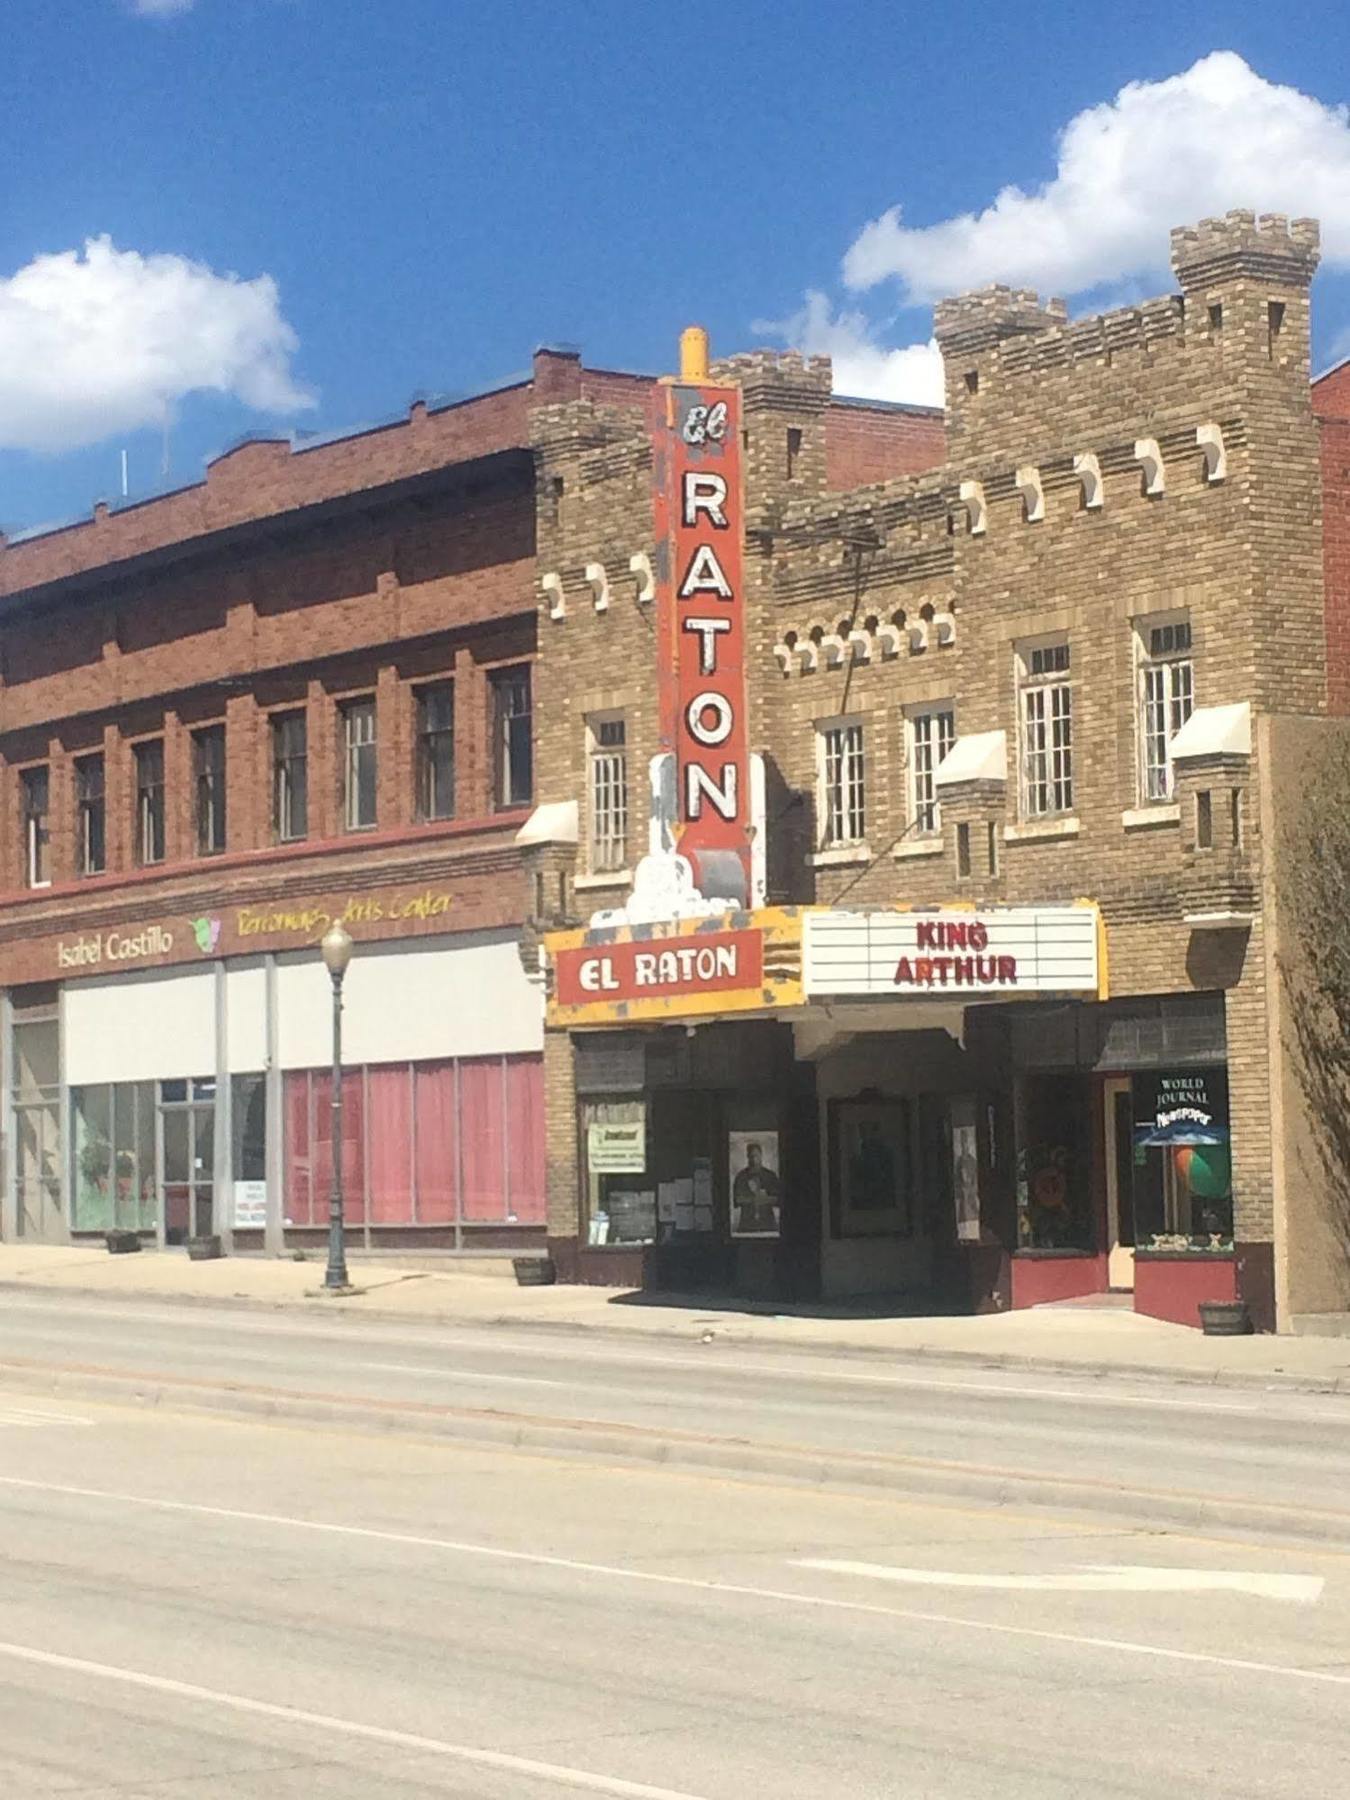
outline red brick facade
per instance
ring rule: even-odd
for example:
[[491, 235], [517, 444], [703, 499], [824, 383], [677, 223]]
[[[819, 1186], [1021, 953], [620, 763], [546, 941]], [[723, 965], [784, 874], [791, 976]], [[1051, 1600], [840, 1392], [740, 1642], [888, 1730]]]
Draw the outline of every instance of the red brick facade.
[[1328, 707], [1333, 713], [1350, 713], [1350, 359], [1313, 382], [1313, 402], [1321, 439], [1328, 682]]

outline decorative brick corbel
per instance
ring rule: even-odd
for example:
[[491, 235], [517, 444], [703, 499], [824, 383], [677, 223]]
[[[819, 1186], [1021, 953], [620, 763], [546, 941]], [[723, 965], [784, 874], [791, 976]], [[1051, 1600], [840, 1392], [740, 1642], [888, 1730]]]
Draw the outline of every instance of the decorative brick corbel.
[[983, 486], [978, 481], [966, 480], [960, 483], [959, 498], [967, 507], [970, 535], [984, 535], [987, 529], [987, 508]]
[[566, 616], [566, 603], [561, 575], [557, 572], [547, 572], [541, 576], [541, 587], [549, 603], [549, 618], [557, 622]]
[[1095, 453], [1087, 452], [1073, 455], [1073, 470], [1082, 487], [1082, 502], [1085, 510], [1100, 510], [1104, 504], [1104, 491], [1099, 459]]
[[650, 556], [645, 552], [639, 552], [631, 556], [628, 565], [629, 571], [637, 578], [635, 599], [638, 605], [646, 605], [652, 602], [655, 596], [654, 573]]
[[1221, 430], [1217, 423], [1209, 422], [1196, 427], [1196, 441], [1203, 454], [1205, 478], [1208, 483], [1213, 484], [1224, 481], [1226, 474], [1226, 451]]
[[1015, 471], [1015, 484], [1022, 498], [1025, 522], [1031, 523], [1044, 521], [1045, 512], [1043, 488], [1039, 468], [1034, 465], [1021, 465]]
[[592, 586], [594, 610], [598, 613], [608, 611], [610, 598], [610, 587], [607, 573], [604, 563], [592, 562], [585, 565], [584, 578]]
[[1143, 438], [1136, 441], [1134, 448], [1135, 460], [1140, 464], [1143, 474], [1143, 490], [1146, 495], [1155, 496], [1165, 493], [1165, 474], [1163, 460], [1158, 441], [1154, 438]]

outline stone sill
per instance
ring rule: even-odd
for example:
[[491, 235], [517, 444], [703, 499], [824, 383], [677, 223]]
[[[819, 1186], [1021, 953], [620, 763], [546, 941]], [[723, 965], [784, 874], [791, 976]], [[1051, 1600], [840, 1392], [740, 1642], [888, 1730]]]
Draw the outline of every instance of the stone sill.
[[1159, 1249], [1136, 1247], [1133, 1253], [1134, 1261], [1232, 1262], [1236, 1254], [1235, 1249], [1208, 1248], [1186, 1249]]
[[1187, 913], [1183, 915], [1183, 922], [1192, 929], [1227, 930], [1250, 929], [1255, 921], [1255, 915], [1250, 912], [1231, 910]]
[[897, 859], [919, 858], [941, 856], [946, 846], [941, 836], [919, 838], [899, 844], [892, 852], [893, 857]]
[[1052, 840], [1079, 836], [1081, 829], [1081, 824], [1078, 818], [1066, 815], [1017, 823], [1004, 826], [1003, 837], [1005, 842]]
[[807, 858], [808, 865], [814, 868], [866, 865], [874, 859], [868, 843], [842, 845], [812, 853]]
[[605, 888], [629, 888], [632, 883], [632, 869], [625, 869], [578, 875], [573, 878], [572, 885], [574, 891], [584, 891]]
[[1121, 813], [1122, 828], [1129, 831], [1180, 824], [1180, 802], [1154, 804], [1128, 809]]

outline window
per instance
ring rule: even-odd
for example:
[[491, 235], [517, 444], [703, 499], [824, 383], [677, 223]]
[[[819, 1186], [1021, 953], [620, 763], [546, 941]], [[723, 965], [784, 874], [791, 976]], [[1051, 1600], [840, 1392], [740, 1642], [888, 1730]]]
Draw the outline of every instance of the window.
[[940, 811], [935, 777], [939, 765], [952, 748], [955, 741], [954, 711], [949, 704], [912, 710], [906, 717], [907, 761], [909, 776], [909, 818], [912, 832], [919, 835], [934, 835], [940, 830]]
[[454, 814], [454, 684], [446, 682], [420, 689], [416, 695], [417, 721], [417, 801], [419, 817], [424, 820], [450, 819]]
[[80, 875], [95, 875], [103, 872], [106, 865], [105, 764], [101, 753], [78, 758], [75, 765], [77, 815], [77, 865]]
[[1139, 735], [1141, 750], [1141, 800], [1145, 803], [1171, 800], [1174, 792], [1174, 773], [1171, 754], [1172, 740], [1191, 715], [1194, 699], [1191, 629], [1189, 620], [1141, 621], [1137, 631], [1139, 658]]
[[969, 822], [959, 822], [956, 828], [956, 846], [957, 874], [959, 878], [968, 878], [972, 873], [971, 834]]
[[1069, 679], [1070, 649], [1065, 639], [1024, 647], [1019, 658], [1022, 800], [1023, 815], [1030, 818], [1070, 812], [1073, 805], [1072, 766], [1072, 692]]
[[530, 802], [533, 794], [531, 672], [527, 664], [494, 671], [491, 678], [494, 716], [494, 803], [498, 809], [522, 806]]
[[787, 455], [786, 466], [786, 473], [789, 480], [796, 478], [803, 442], [803, 432], [801, 428], [789, 427], [786, 434]]
[[273, 777], [273, 829], [278, 842], [302, 841], [307, 835], [307, 721], [304, 711], [273, 716], [271, 722]]
[[590, 817], [590, 864], [594, 873], [623, 869], [626, 860], [628, 799], [627, 792], [626, 725], [622, 718], [591, 720], [588, 729]]
[[864, 750], [863, 727], [859, 721], [846, 721], [820, 729], [818, 738], [820, 763], [822, 839], [823, 847], [862, 843], [866, 832]]
[[26, 885], [31, 888], [46, 887], [50, 882], [49, 845], [49, 805], [50, 785], [49, 770], [44, 766], [24, 770], [21, 774]]
[[164, 744], [161, 738], [137, 743], [134, 747], [136, 786], [136, 852], [138, 862], [143, 865], [163, 862], [165, 854]]
[[197, 851], [201, 856], [222, 852], [226, 846], [226, 743], [224, 725], [215, 725], [193, 732], [193, 752]]
[[377, 821], [377, 769], [376, 710], [374, 698], [347, 701], [341, 708], [343, 752], [343, 827], [349, 831], [373, 827]]

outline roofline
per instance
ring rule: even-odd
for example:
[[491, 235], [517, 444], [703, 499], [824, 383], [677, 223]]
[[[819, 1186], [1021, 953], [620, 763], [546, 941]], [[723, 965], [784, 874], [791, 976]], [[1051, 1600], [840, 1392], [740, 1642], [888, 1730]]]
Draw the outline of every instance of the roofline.
[[1350, 353], [1347, 354], [1318, 374], [1313, 376], [1310, 385], [1315, 387], [1350, 364]]
[[879, 398], [832, 393], [831, 402], [840, 406], [857, 409], [872, 409], [885, 412], [906, 414], [921, 417], [929, 417], [945, 421], [946, 414], [945, 407], [887, 400]]
[[249, 539], [303, 532], [326, 519], [398, 503], [401, 499], [455, 489], [480, 475], [502, 479], [533, 472], [533, 453], [524, 447], [510, 446], [398, 478], [378, 486], [351, 490], [280, 511], [223, 525], [211, 531], [180, 538], [117, 560], [105, 561], [0, 595], [0, 617], [81, 593], [146, 571], [218, 556], [232, 545], [247, 543]]

